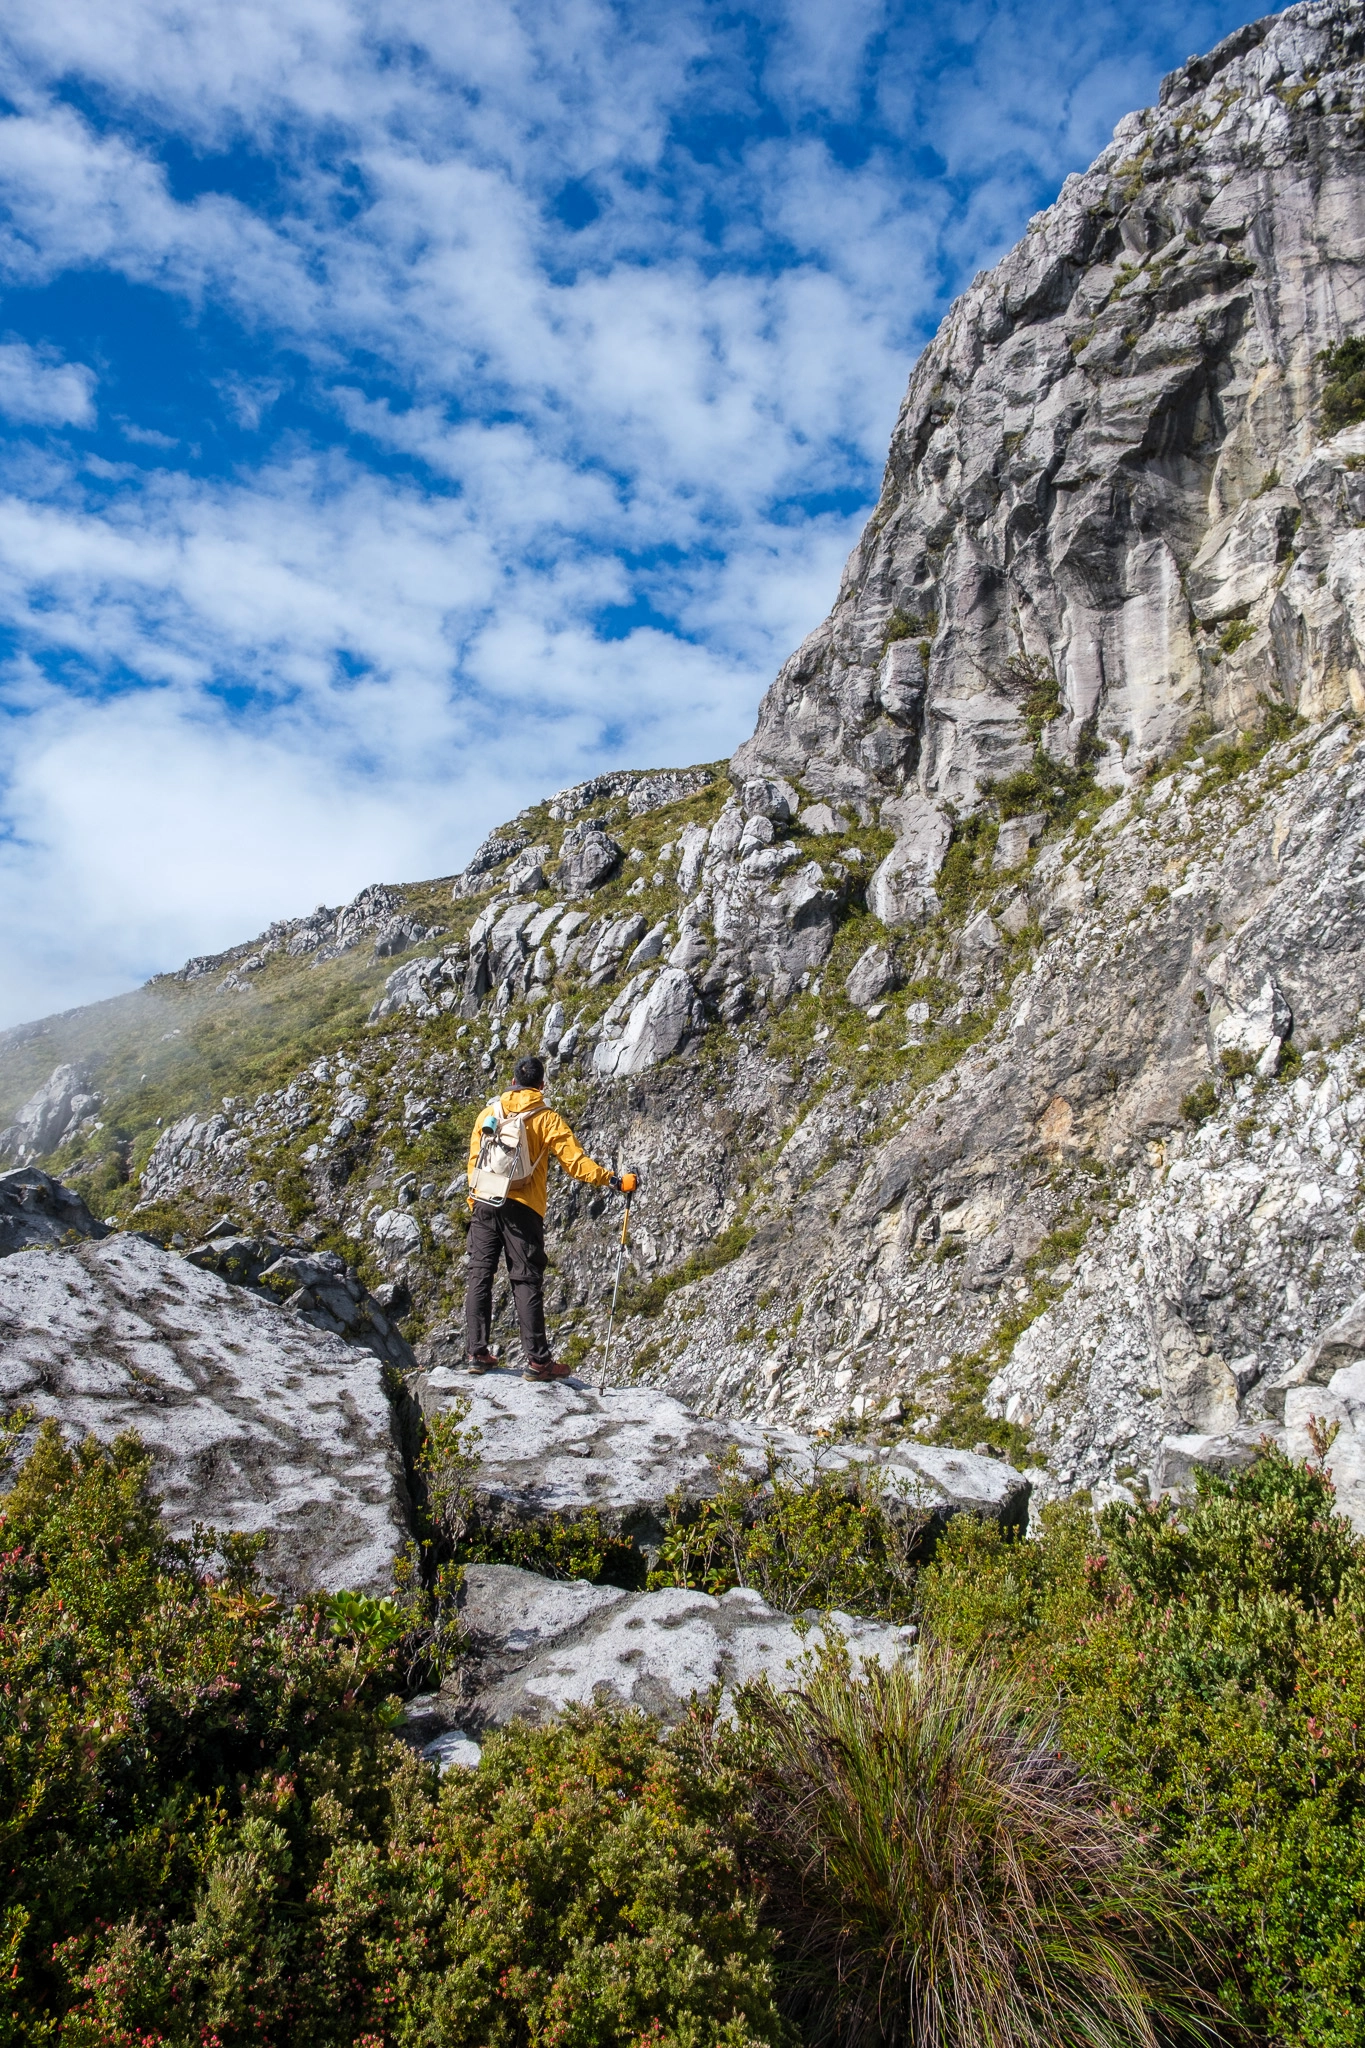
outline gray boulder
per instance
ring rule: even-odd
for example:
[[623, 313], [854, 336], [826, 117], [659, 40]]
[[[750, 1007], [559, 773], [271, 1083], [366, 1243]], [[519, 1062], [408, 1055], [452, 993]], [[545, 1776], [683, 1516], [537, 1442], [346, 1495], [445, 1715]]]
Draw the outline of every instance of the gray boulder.
[[544, 869], [551, 856], [550, 845], [534, 845], [524, 848], [500, 878], [500, 886], [514, 896], [532, 895], [545, 887]]
[[423, 956], [405, 963], [388, 975], [383, 992], [372, 1007], [367, 1021], [372, 1025], [405, 1009], [413, 1010], [420, 1016], [436, 1015], [440, 1010], [457, 1008], [467, 972], [463, 949], [457, 949], [443, 957]]
[[73, 1441], [90, 1433], [104, 1442], [135, 1429], [153, 1454], [154, 1479], [173, 1533], [187, 1537], [197, 1523], [267, 1535], [263, 1566], [268, 1583], [283, 1592], [350, 1587], [377, 1594], [388, 1590], [394, 1560], [407, 1538], [404, 1473], [381, 1365], [368, 1351], [307, 1326], [225, 1280], [135, 1236], [120, 1234], [69, 1249], [22, 1251], [0, 1264], [0, 1403], [7, 1412], [20, 1403], [57, 1422]]
[[601, 820], [588, 820], [568, 828], [561, 843], [556, 884], [569, 899], [579, 897], [602, 885], [616, 870], [622, 858], [622, 848], [607, 832]]
[[868, 884], [867, 903], [873, 914], [889, 929], [928, 919], [938, 910], [938, 899], [933, 887], [951, 840], [951, 825], [945, 813], [927, 799], [914, 793], [882, 805], [882, 819], [898, 832], [896, 844], [874, 872]]
[[[185, 1252], [187, 1262], [253, 1292], [315, 1328], [366, 1346], [380, 1359], [406, 1371], [414, 1362], [410, 1347], [354, 1272], [337, 1253], [292, 1245], [266, 1236], [254, 1237], [226, 1231]], [[410, 1217], [416, 1231], [420, 1243], [420, 1229]]]
[[1282, 1442], [1282, 1433], [1271, 1426], [1263, 1425], [1259, 1427], [1241, 1426], [1220, 1434], [1194, 1433], [1165, 1437], [1157, 1467], [1158, 1484], [1163, 1491], [1183, 1492], [1192, 1487], [1195, 1469], [1203, 1469], [1221, 1478], [1227, 1478], [1250, 1468], [1260, 1456], [1266, 1442]]
[[776, 823], [785, 823], [795, 815], [800, 805], [800, 799], [790, 784], [781, 778], [763, 777], [750, 777], [743, 782], [740, 792], [740, 805], [747, 818], [761, 817]]
[[996, 871], [1006, 871], [1018, 867], [1028, 856], [1031, 847], [1041, 836], [1046, 823], [1046, 815], [1040, 811], [1007, 819], [1000, 824], [992, 865]]
[[455, 877], [451, 896], [456, 900], [479, 894], [490, 885], [491, 872], [521, 851], [528, 844], [528, 836], [523, 831], [505, 835], [491, 834], [474, 853], [463, 871]]
[[[720, 1688], [722, 1715], [729, 1711], [735, 1688], [764, 1678], [780, 1691], [800, 1682], [802, 1666], [822, 1648], [826, 1631], [817, 1623], [803, 1632], [749, 1589], [736, 1588], [719, 1598], [680, 1588], [632, 1594], [613, 1587], [551, 1581], [514, 1568], [484, 1565], [466, 1568], [460, 1622], [470, 1650], [460, 1686], [445, 1706], [451, 1721], [480, 1732], [519, 1719], [543, 1724], [573, 1705], [637, 1708], [675, 1724], [696, 1696]], [[912, 1652], [915, 1631], [835, 1613], [828, 1620], [847, 1645], [854, 1664], [894, 1663]], [[435, 1726], [434, 1701], [423, 1702], [428, 1727]]]
[[895, 983], [895, 969], [890, 955], [885, 948], [874, 944], [866, 949], [855, 964], [845, 983], [845, 989], [849, 1002], [856, 1007], [865, 1008], [891, 989]]
[[40, 1244], [61, 1245], [78, 1238], [91, 1239], [107, 1236], [107, 1227], [91, 1215], [81, 1197], [36, 1167], [27, 1167], [0, 1174], [0, 1257]]
[[602, 1392], [578, 1378], [546, 1389], [505, 1373], [475, 1378], [439, 1367], [413, 1382], [424, 1415], [440, 1414], [461, 1397], [469, 1402], [469, 1426], [478, 1432], [479, 1471], [474, 1482], [481, 1512], [496, 1525], [526, 1524], [556, 1513], [571, 1517], [595, 1510], [608, 1527], [629, 1538], [647, 1553], [657, 1548], [668, 1522], [670, 1499], [696, 1503], [716, 1491], [716, 1465], [733, 1454], [742, 1473], [760, 1480], [767, 1472], [771, 1453], [794, 1478], [806, 1479], [821, 1470], [847, 1474], [872, 1467], [880, 1473], [889, 1502], [925, 1519], [926, 1541], [956, 1512], [974, 1512], [1015, 1528], [1026, 1522], [1029, 1483], [1001, 1460], [964, 1451], [903, 1441], [894, 1445], [818, 1444], [793, 1430], [701, 1417], [661, 1391], [633, 1385]]
[[1287, 1370], [1268, 1376], [1259, 1390], [1261, 1402], [1267, 1412], [1278, 1418], [1285, 1418], [1287, 1397], [1294, 1390], [1326, 1387], [1339, 1369], [1365, 1361], [1365, 1296], [1360, 1296], [1307, 1347]]
[[1338, 1367], [1324, 1386], [1311, 1382], [1289, 1389], [1285, 1399], [1284, 1447], [1291, 1457], [1321, 1463], [1335, 1485], [1337, 1508], [1361, 1534], [1365, 1534], [1365, 1359], [1357, 1355], [1352, 1362]]
[[612, 977], [622, 956], [644, 938], [647, 928], [646, 919], [638, 913], [629, 913], [608, 923], [599, 937], [588, 962], [589, 986], [599, 986]]

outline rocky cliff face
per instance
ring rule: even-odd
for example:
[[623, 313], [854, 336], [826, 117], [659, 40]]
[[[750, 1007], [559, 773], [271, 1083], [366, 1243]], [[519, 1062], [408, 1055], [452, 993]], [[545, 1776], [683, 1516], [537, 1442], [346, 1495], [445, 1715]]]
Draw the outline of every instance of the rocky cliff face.
[[[956, 305], [913, 375], [878, 504], [828, 619], [783, 669], [730, 768], [615, 775], [560, 793], [495, 832], [458, 878], [367, 891], [110, 1005], [11, 1033], [0, 1045], [10, 1156], [54, 1163], [100, 1214], [185, 1236], [225, 1209], [245, 1236], [312, 1242], [377, 1289], [431, 1373], [456, 1364], [468, 1126], [519, 1050], [545, 1050], [552, 1094], [596, 1156], [644, 1169], [620, 1334], [622, 1369], [715, 1412], [1007, 1453], [1048, 1490], [1156, 1491], [1200, 1460], [1237, 1460], [1268, 1428], [1307, 1446], [1315, 1413], [1344, 1424], [1331, 1458], [1354, 1488], [1353, 1307], [1365, 1283], [1356, 1132], [1365, 1114], [1360, 975], [1365, 828], [1365, 418], [1353, 424], [1320, 354], [1365, 331], [1365, 13], [1312, 3], [1251, 26], [1165, 82], [1160, 107], [1122, 122], [1111, 147]], [[571, 1357], [601, 1340], [616, 1223], [601, 1199], [561, 1183], [553, 1199], [551, 1307]]]
[[1102, 787], [1132, 787], [1206, 714], [1218, 725], [1244, 725], [1267, 693], [1313, 719], [1363, 697], [1360, 525], [1365, 499], [1348, 444], [1321, 446], [1319, 354], [1365, 322], [1365, 235], [1360, 128], [1365, 21], [1356, 5], [1305, 5], [1249, 26], [1165, 81], [1159, 107], [1127, 117], [1089, 172], [1072, 176], [1015, 250], [958, 301], [917, 367], [893, 435], [880, 502], [849, 565], [833, 612], [781, 671], [738, 766], [797, 774], [819, 795], [872, 807], [909, 789], [939, 806], [972, 807], [985, 781], [1028, 769], [1037, 739], [1056, 763], [1091, 762]]

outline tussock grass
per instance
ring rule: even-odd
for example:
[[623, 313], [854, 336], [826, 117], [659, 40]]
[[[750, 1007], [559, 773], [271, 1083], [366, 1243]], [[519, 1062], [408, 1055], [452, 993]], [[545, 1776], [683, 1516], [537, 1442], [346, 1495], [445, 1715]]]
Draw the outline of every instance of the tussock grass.
[[1174, 1955], [1197, 1956], [1188, 1902], [1092, 1782], [1058, 1751], [1052, 1730], [997, 1673], [926, 1648], [915, 1663], [871, 1671], [854, 1683], [844, 1659], [826, 1659], [803, 1691], [783, 1696], [759, 1688], [746, 1701], [756, 1855], [769, 1881], [768, 1912], [784, 1931], [785, 2000], [809, 2044], [905, 2043], [927, 2048], [1150, 2048], [1180, 2032], [1203, 2033], [1200, 1995]]

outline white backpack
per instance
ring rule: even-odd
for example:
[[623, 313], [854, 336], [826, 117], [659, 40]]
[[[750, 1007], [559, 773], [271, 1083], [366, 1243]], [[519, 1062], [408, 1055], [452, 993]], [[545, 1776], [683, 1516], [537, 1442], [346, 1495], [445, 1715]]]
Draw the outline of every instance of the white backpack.
[[501, 1098], [494, 1098], [486, 1107], [481, 1127], [482, 1137], [471, 1189], [474, 1200], [494, 1207], [503, 1205], [510, 1191], [530, 1179], [547, 1147], [531, 1161], [527, 1123], [539, 1105], [509, 1116], [502, 1113]]

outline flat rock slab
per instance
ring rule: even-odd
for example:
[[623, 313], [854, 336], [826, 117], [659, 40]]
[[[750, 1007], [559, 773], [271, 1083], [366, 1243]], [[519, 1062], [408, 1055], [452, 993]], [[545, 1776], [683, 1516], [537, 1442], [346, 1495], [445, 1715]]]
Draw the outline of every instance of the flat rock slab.
[[754, 1479], [765, 1477], [773, 1453], [789, 1476], [806, 1479], [818, 1470], [850, 1472], [861, 1465], [881, 1468], [889, 1498], [928, 1516], [931, 1529], [959, 1510], [989, 1516], [1011, 1527], [1025, 1524], [1030, 1483], [1002, 1461], [964, 1451], [904, 1442], [888, 1446], [820, 1444], [793, 1431], [701, 1417], [664, 1393], [635, 1385], [603, 1393], [578, 1379], [542, 1385], [505, 1372], [476, 1377], [441, 1366], [417, 1376], [415, 1390], [425, 1416], [441, 1413], [463, 1395], [469, 1402], [469, 1423], [479, 1431], [477, 1493], [493, 1522], [534, 1522], [554, 1513], [573, 1518], [595, 1508], [606, 1523], [648, 1550], [656, 1548], [667, 1525], [671, 1497], [694, 1505], [717, 1490], [717, 1465], [733, 1453], [742, 1472]]
[[513, 1567], [482, 1565], [465, 1569], [461, 1622], [469, 1645], [457, 1692], [427, 1696], [408, 1704], [407, 1733], [435, 1762], [474, 1760], [440, 1743], [455, 1728], [478, 1734], [517, 1719], [544, 1724], [573, 1704], [638, 1708], [675, 1724], [695, 1696], [720, 1688], [722, 1713], [728, 1712], [735, 1688], [764, 1678], [781, 1691], [799, 1683], [809, 1656], [821, 1649], [830, 1626], [843, 1638], [855, 1668], [869, 1662], [892, 1663], [911, 1652], [915, 1631], [837, 1613], [803, 1630], [748, 1589], [735, 1589], [719, 1598], [677, 1587], [641, 1594], [579, 1582], [555, 1582]]
[[262, 1566], [267, 1582], [283, 1592], [349, 1587], [379, 1594], [389, 1589], [393, 1559], [407, 1538], [404, 1476], [381, 1366], [372, 1353], [317, 1330], [138, 1237], [123, 1234], [66, 1249], [22, 1251], [0, 1263], [0, 1408], [28, 1404], [40, 1418], [54, 1417], [71, 1440], [89, 1433], [104, 1441], [135, 1429], [154, 1455], [154, 1478], [173, 1532], [188, 1536], [195, 1523], [268, 1535]]

